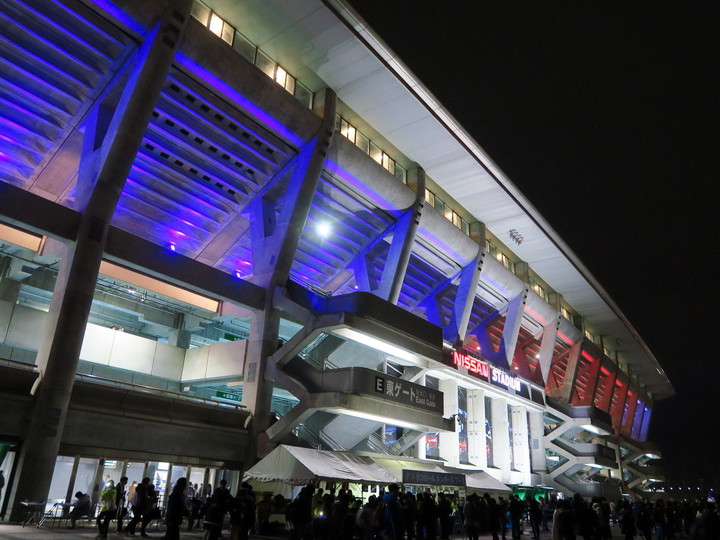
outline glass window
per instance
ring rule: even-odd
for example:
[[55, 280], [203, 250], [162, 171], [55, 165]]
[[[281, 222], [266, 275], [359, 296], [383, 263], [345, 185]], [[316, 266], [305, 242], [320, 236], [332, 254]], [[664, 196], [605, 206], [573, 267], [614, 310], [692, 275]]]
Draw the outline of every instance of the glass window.
[[207, 26], [211, 12], [210, 8], [205, 5], [201, 2], [195, 1], [192, 7], [191, 15], [199, 21], [203, 25]]
[[[425, 441], [426, 457], [436, 459], [440, 457], [439, 448], [439, 433], [427, 433], [425, 437]], [[439, 379], [431, 376], [426, 376], [425, 385], [428, 389], [439, 390]]]
[[96, 472], [99, 460], [92, 458], [79, 458], [79, 461], [74, 483], [72, 490], [72, 495], [78, 491], [92, 495]]
[[296, 79], [292, 76], [288, 74], [286, 78], [285, 88], [289, 93], [294, 95], [296, 83]]
[[276, 63], [266, 54], [262, 50], [258, 49], [256, 55], [256, 66], [262, 70], [265, 74], [272, 78], [276, 77], [275, 76]]
[[56, 462], [48, 495], [47, 503], [50, 507], [57, 502], [64, 502], [66, 498], [72, 473], [75, 458], [67, 456], [57, 456]]
[[236, 31], [233, 43], [233, 48], [251, 63], [255, 64], [255, 57], [256, 47], [244, 36], [240, 33]]
[[456, 227], [461, 228], [461, 221], [462, 221], [460, 217], [457, 213], [453, 212], [453, 223]]
[[395, 163], [395, 176], [404, 183], [407, 183], [407, 173], [406, 169], [399, 165], [400, 164]]
[[216, 13], [212, 13], [210, 18], [210, 22], [208, 27], [210, 30], [212, 32], [218, 36], [222, 36], [224, 22], [222, 18], [219, 17]]
[[453, 213], [454, 213], [450, 207], [446, 205], [445, 206], [443, 214], [445, 218], [452, 222], [453, 218]]
[[469, 460], [468, 445], [467, 418], [467, 391], [465, 388], [458, 386], [457, 394], [458, 402], [458, 417], [457, 415], [458, 429], [459, 461], [466, 464]]
[[[391, 165], [390, 164], [392, 161], [390, 157], [386, 154], [382, 152], [382, 165], [386, 170], [390, 170]], [[394, 168], [393, 171], [394, 173]]]
[[276, 69], [275, 75], [275, 79], [277, 83], [284, 87], [286, 82], [287, 74], [287, 73], [283, 68], [278, 65]]
[[131, 486], [141, 483], [145, 470], [145, 462], [132, 462], [129, 463], [125, 474], [128, 478], [128, 486], [127, 488], [129, 492]]
[[383, 153], [379, 147], [372, 142], [370, 142], [370, 150], [369, 154], [372, 159], [381, 164], [382, 163], [382, 159]]
[[356, 134], [355, 144], [362, 150], [367, 154], [370, 148], [370, 142], [368, 138], [360, 132], [358, 131]]
[[512, 406], [508, 405], [507, 408], [508, 424], [509, 446], [510, 468], [512, 470], [516, 470], [514, 458], [514, 432], [513, 427]]
[[484, 398], [485, 410], [485, 433], [486, 445], [487, 467], [494, 467], [493, 444], [492, 417], [492, 400], [489, 396]]
[[295, 97], [308, 108], [312, 108], [312, 99], [313, 95], [311, 91], [306, 87], [300, 83], [296, 81], [295, 86]]
[[347, 138], [348, 136], [348, 131], [350, 126], [348, 122], [344, 119], [341, 118], [340, 125], [340, 134], [345, 137]]
[[222, 40], [232, 46], [235, 30], [231, 25], [225, 22], [223, 28], [221, 36]]
[[346, 137], [352, 142], [354, 143], [355, 141], [356, 134], [356, 130], [354, 126], [350, 125], [348, 125], [347, 133]]
[[430, 190], [426, 189], [425, 192], [426, 201], [432, 206], [435, 206], [435, 195]]
[[463, 219], [461, 221], [461, 230], [467, 235], [471, 234], [470, 233], [469, 227], [469, 223]]
[[435, 196], [435, 202], [434, 207], [442, 214], [440, 215], [444, 215], [445, 209], [445, 205], [444, 203], [439, 197]]

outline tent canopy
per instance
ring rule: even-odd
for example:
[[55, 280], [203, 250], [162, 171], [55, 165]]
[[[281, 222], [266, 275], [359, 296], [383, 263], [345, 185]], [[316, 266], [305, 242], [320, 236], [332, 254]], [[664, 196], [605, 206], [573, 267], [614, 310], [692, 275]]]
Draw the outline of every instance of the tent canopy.
[[279, 480], [292, 485], [304, 485], [319, 478], [329, 480], [373, 484], [388, 484], [396, 482], [396, 478], [374, 462], [372, 458], [344, 452], [332, 452], [284, 445], [280, 445], [258, 463], [245, 473], [245, 479], [253, 479], [264, 482]]
[[346, 452], [332, 452], [284, 445], [280, 445], [245, 473], [244, 479], [265, 482], [281, 481], [294, 486], [305, 485], [318, 479], [369, 484], [379, 484], [402, 483], [403, 469], [417, 470], [440, 473], [462, 474], [466, 476], [466, 485], [468, 489], [500, 493], [511, 493], [511, 489], [484, 471], [468, 470], [449, 467], [428, 461], [380, 456], [359, 455]]
[[403, 469], [417, 470], [441, 473], [461, 474], [466, 476], [466, 487], [469, 489], [498, 493], [511, 493], [512, 489], [507, 486], [493, 477], [485, 471], [461, 469], [447, 466], [432, 462], [421, 460], [401, 459], [389, 457], [374, 457], [373, 460], [401, 481], [403, 477]]

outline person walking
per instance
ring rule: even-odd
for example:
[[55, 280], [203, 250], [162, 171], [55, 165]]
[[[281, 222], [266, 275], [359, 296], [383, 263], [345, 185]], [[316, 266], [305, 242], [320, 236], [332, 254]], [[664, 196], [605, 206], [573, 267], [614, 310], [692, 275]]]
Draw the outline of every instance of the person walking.
[[145, 477], [140, 484], [137, 485], [133, 494], [130, 499], [131, 509], [133, 514], [133, 518], [128, 524], [125, 534], [129, 536], [134, 536], [137, 524], [141, 522], [143, 515], [143, 508], [146, 506], [147, 492], [150, 481], [150, 477]]
[[116, 516], [117, 524], [116, 533], [123, 533], [123, 518], [127, 512], [126, 505], [126, 498], [127, 492], [126, 487], [128, 480], [127, 476], [122, 476], [116, 486], [116, 506], [117, 510]]
[[116, 507], [116, 489], [113, 481], [108, 479], [105, 489], [102, 491], [100, 499], [102, 504], [101, 510], [97, 517], [96, 521], [98, 529], [97, 539], [103, 539], [107, 538], [110, 520], [115, 516], [117, 508]]
[[185, 499], [185, 490], [187, 486], [187, 479], [181, 476], [177, 481], [169, 497], [168, 502], [166, 516], [165, 520], [167, 528], [165, 536], [166, 540], [179, 540], [180, 536], [180, 530], [182, 523], [183, 517], [186, 512]]

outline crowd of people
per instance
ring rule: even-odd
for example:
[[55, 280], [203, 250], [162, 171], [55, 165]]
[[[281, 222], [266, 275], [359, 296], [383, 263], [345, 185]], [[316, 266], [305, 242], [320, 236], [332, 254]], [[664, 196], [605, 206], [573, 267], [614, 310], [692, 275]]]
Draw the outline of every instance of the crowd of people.
[[[462, 502], [455, 494], [401, 491], [395, 483], [377, 495], [372, 495], [364, 502], [348, 490], [321, 489], [311, 485], [305, 486], [293, 500], [267, 493], [258, 498], [249, 483], [243, 483], [236, 495], [232, 495], [223, 479], [217, 488], [189, 483], [182, 477], [174, 484], [163, 513], [158, 506], [158, 494], [148, 477], [127, 487], [127, 477], [122, 477], [117, 485], [108, 480], [101, 494], [101, 507], [96, 519], [99, 539], [107, 538], [111, 522], [116, 521], [116, 532], [134, 536], [138, 533], [146, 538], [148, 524], [156, 519], [163, 519], [166, 525], [164, 540], [178, 540], [184, 523], [186, 530], [204, 529], [204, 540], [217, 540], [228, 527], [231, 540], [244, 540], [255, 534], [266, 536], [288, 536], [292, 540], [448, 540], [451, 535], [476, 540], [481, 536], [491, 536], [493, 540], [521, 540], [522, 536], [538, 540], [543, 531], [553, 540], [612, 540], [613, 529], [627, 540], [674, 540], [677, 536], [694, 540], [720, 540], [720, 519], [713, 503], [664, 501], [608, 501], [601, 497], [587, 501], [577, 494], [570, 499], [498, 496], [471, 494]], [[92, 513], [89, 495], [77, 492], [75, 505], [70, 514], [72, 528], [78, 518]]]

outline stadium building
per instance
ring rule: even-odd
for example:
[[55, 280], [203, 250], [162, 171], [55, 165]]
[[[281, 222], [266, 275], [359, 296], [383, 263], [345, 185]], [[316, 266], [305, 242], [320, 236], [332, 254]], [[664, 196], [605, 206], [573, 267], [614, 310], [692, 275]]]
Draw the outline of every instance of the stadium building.
[[483, 472], [497, 483], [609, 496], [642, 491], [662, 477], [647, 461], [660, 454], [646, 439], [655, 401], [673, 395], [672, 385], [649, 349], [603, 288], [485, 152], [344, 0], [173, 0], [168, 4], [137, 0], [1, 0], [0, 17], [0, 464], [8, 481], [0, 501], [0, 514], [17, 518], [26, 510], [21, 501], [61, 501], [79, 490], [94, 493], [105, 478], [152, 476], [162, 492], [182, 475], [206, 486], [226, 477], [233, 488], [256, 462], [282, 446], [406, 461], [408, 470]]

